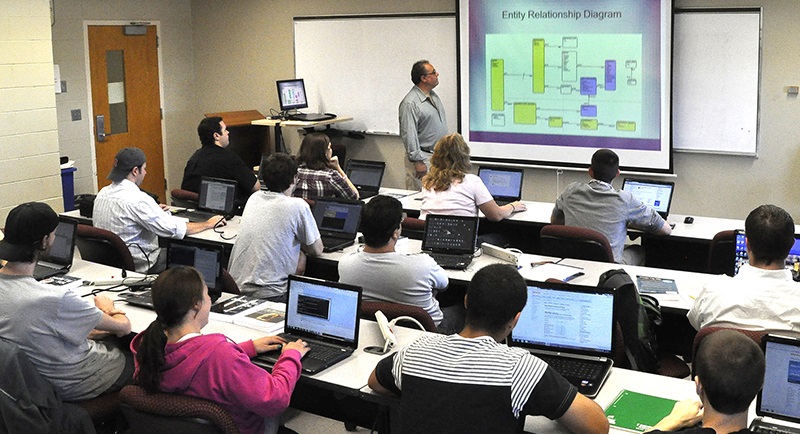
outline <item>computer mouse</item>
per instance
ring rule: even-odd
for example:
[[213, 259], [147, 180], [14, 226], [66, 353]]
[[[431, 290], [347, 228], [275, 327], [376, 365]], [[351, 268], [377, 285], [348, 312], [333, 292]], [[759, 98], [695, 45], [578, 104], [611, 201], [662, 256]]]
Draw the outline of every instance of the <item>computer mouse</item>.
[[688, 224], [692, 224], [694, 220], [694, 218], [690, 216], [686, 216], [684, 220], [684, 223]]

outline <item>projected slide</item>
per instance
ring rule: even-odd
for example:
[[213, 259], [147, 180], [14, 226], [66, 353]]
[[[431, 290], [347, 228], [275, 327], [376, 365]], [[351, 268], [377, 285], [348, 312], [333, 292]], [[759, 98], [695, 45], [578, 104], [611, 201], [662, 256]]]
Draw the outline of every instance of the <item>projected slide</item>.
[[622, 167], [659, 171], [671, 170], [669, 131], [671, 5], [669, 0], [523, 0], [498, 2], [490, 0], [459, 0], [461, 69], [460, 91], [462, 104], [461, 131], [470, 144], [473, 159], [481, 161], [516, 162], [522, 164], [587, 165], [592, 153], [599, 148], [613, 148], [620, 156]]

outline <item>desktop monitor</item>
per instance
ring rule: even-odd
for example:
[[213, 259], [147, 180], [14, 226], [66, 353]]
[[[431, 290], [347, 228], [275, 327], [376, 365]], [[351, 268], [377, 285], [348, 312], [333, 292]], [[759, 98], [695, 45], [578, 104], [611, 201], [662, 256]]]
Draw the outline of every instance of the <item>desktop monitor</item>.
[[289, 80], [281, 80], [277, 81], [277, 88], [280, 107], [281, 111], [286, 111], [307, 108], [308, 106], [304, 83], [304, 79], [291, 79]]

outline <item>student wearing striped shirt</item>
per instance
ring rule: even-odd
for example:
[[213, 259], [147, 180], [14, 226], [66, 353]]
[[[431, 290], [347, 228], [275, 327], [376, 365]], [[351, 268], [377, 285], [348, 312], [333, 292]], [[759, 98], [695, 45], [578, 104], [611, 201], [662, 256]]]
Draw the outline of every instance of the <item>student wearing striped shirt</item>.
[[476, 273], [470, 284], [465, 298], [466, 324], [460, 333], [452, 335], [425, 334], [407, 347], [379, 362], [369, 379], [369, 386], [376, 392], [401, 396], [400, 419], [402, 433], [507, 433], [522, 432], [525, 415], [541, 415], [557, 420], [573, 432], [588, 433], [608, 433], [609, 425], [602, 409], [594, 402], [577, 392], [576, 388], [544, 362], [522, 348], [511, 348], [502, 343], [516, 324], [527, 299], [527, 288], [524, 280], [512, 266], [496, 264], [485, 267]]

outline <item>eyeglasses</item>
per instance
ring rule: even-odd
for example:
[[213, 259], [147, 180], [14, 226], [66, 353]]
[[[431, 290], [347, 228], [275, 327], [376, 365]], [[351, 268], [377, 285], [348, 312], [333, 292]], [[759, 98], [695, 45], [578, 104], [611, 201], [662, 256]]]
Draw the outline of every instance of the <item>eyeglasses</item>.
[[434, 68], [431, 72], [425, 73], [424, 72], [423, 76], [432, 75], [436, 75], [437, 73], [437, 72]]

